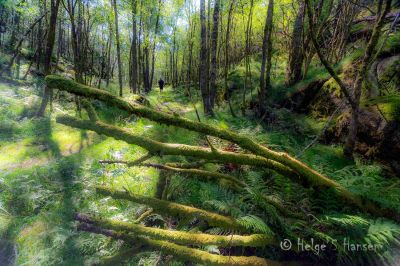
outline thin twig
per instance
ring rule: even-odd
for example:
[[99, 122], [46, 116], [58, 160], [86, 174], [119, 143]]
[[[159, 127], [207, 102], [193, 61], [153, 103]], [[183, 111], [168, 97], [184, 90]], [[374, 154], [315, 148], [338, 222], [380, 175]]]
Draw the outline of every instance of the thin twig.
[[296, 155], [296, 159], [297, 158], [303, 157], [301, 156], [304, 155], [305, 151], [312, 147], [320, 138], [324, 133], [325, 133], [334, 117], [338, 112], [346, 103], [346, 101], [343, 101], [335, 110], [331, 115], [325, 124], [323, 128], [317, 136], [301, 151]]

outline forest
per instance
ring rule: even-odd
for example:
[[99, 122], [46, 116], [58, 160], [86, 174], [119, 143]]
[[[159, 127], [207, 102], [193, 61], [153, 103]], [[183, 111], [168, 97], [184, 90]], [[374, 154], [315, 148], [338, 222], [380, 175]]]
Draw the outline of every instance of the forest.
[[400, 0], [0, 0], [0, 266], [83, 265], [132, 265], [155, 266], [236, 265], [240, 266], [293, 265], [357, 265], [398, 266], [400, 262]]

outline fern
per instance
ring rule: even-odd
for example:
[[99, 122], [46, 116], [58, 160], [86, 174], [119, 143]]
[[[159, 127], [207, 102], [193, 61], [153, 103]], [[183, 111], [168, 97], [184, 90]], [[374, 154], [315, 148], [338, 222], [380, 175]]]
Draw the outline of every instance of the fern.
[[217, 211], [222, 213], [231, 215], [235, 217], [236, 216], [242, 215], [243, 213], [240, 209], [235, 206], [233, 202], [228, 202], [216, 200], [210, 200], [205, 202], [204, 201], [205, 206], [210, 206], [217, 210]]
[[[373, 265], [393, 262], [393, 252], [400, 247], [400, 226], [390, 221], [380, 219], [372, 220], [368, 220], [360, 216], [343, 214], [334, 214], [321, 217], [314, 226], [318, 228], [324, 228], [325, 232], [318, 230], [311, 229], [311, 235], [322, 240], [330, 245], [334, 245], [337, 252], [337, 263], [341, 265]], [[360, 245], [359, 249], [352, 250], [352, 245]]]
[[244, 216], [237, 219], [237, 222], [246, 228], [252, 231], [262, 233], [268, 234], [272, 234], [272, 232], [270, 228], [266, 225], [262, 219], [254, 215], [246, 215], [248, 216]]

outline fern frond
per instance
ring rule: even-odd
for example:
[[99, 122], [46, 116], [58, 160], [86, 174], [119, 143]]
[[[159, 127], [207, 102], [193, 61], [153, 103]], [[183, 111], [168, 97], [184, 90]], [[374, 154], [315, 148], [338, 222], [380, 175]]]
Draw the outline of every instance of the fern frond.
[[260, 218], [254, 215], [249, 215], [238, 218], [237, 221], [238, 223], [246, 228], [255, 232], [264, 233], [268, 234], [272, 233], [272, 231], [264, 221]]

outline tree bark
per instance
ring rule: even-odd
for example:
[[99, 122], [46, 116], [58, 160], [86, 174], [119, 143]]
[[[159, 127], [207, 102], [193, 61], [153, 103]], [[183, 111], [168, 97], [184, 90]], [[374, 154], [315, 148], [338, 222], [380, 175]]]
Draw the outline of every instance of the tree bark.
[[[51, 10], [50, 19], [47, 32], [47, 39], [45, 48], [44, 69], [44, 74], [47, 75], [51, 74], [51, 61], [55, 39], [57, 22], [58, 11], [60, 2], [60, 0], [51, 0]], [[51, 89], [47, 86], [45, 86], [43, 94], [42, 102], [37, 114], [40, 117], [44, 115], [51, 93]]]
[[202, 96], [204, 111], [205, 115], [210, 116], [214, 115], [211, 104], [210, 99], [210, 94], [208, 88], [208, 72], [207, 63], [208, 59], [207, 38], [206, 20], [205, 7], [205, 0], [200, 0], [200, 21], [201, 25], [200, 38], [201, 43], [200, 44], [200, 54], [199, 77], [199, 83]]
[[304, 55], [303, 52], [303, 37], [304, 19], [305, 9], [304, 0], [300, 0], [300, 5], [298, 13], [296, 17], [293, 29], [288, 61], [286, 73], [286, 83], [290, 86], [302, 79], [302, 67]]
[[116, 42], [117, 50], [117, 54], [118, 72], [119, 92], [119, 96], [121, 97], [123, 96], [123, 92], [122, 69], [121, 53], [120, 40], [118, 22], [117, 1], [118, 0], [112, 0], [113, 9], [114, 9], [115, 26]]
[[[349, 134], [345, 144], [344, 154], [349, 156], [353, 154], [355, 147], [359, 123], [358, 119], [360, 108], [360, 102], [362, 90], [363, 83], [367, 78], [367, 73], [377, 45], [382, 28], [384, 24], [386, 15], [390, 12], [392, 0], [385, 0], [387, 1], [380, 0], [378, 4], [378, 10], [383, 9], [377, 18], [373, 31], [372, 35], [367, 45], [356, 79], [353, 89], [353, 98], [355, 103], [355, 107], [352, 111], [352, 115], [350, 123]], [[385, 6], [383, 8], [383, 2], [386, 2]]]
[[282, 264], [278, 262], [265, 259], [253, 256], [248, 257], [242, 256], [225, 256], [207, 253], [208, 252], [179, 245], [165, 241], [155, 240], [141, 236], [134, 236], [127, 234], [94, 226], [87, 223], [82, 223], [78, 226], [78, 230], [96, 233], [97, 234], [101, 234], [116, 239], [120, 239], [127, 242], [132, 245], [140, 243], [142, 250], [146, 248], [159, 250], [166, 254], [174, 256], [174, 258], [199, 264], [211, 266], [232, 266], [233, 264], [237, 266], [246, 266], [250, 265], [259, 266], [281, 266]]
[[218, 39], [218, 35], [219, 13], [219, 8], [220, 3], [219, 0], [215, 0], [214, 5], [213, 21], [213, 25], [211, 37], [211, 56], [210, 77], [210, 86], [209, 90], [210, 96], [209, 94], [211, 108], [214, 108], [217, 88], [216, 84], [218, 68], [217, 65], [217, 55]]
[[154, 73], [155, 69], [155, 54], [157, 39], [159, 25], [160, 15], [162, 5], [162, 1], [160, 0], [159, 0], [158, 4], [158, 8], [156, 21], [154, 33], [153, 46], [152, 53], [151, 68], [150, 81], [149, 81], [151, 88], [153, 84]]
[[260, 76], [259, 101], [259, 113], [261, 117], [265, 113], [266, 95], [271, 85], [270, 82], [270, 75], [272, 63], [271, 64], [272, 54], [272, 38], [273, 16], [274, 0], [269, 0], [268, 10], [264, 27], [264, 31], [262, 53], [262, 62]]
[[259, 247], [265, 246], [271, 244], [276, 244], [276, 241], [273, 235], [259, 234], [254, 234], [245, 236], [237, 235], [215, 235], [200, 233], [194, 233], [181, 231], [160, 229], [160, 228], [147, 227], [142, 225], [111, 219], [100, 218], [79, 213], [75, 215], [75, 220], [86, 223], [95, 225], [99, 227], [116, 231], [120, 231], [131, 232], [137, 235], [143, 235], [156, 240], [162, 240], [183, 245], [194, 245], [198, 246], [213, 245], [220, 247], [234, 247], [238, 246]]

